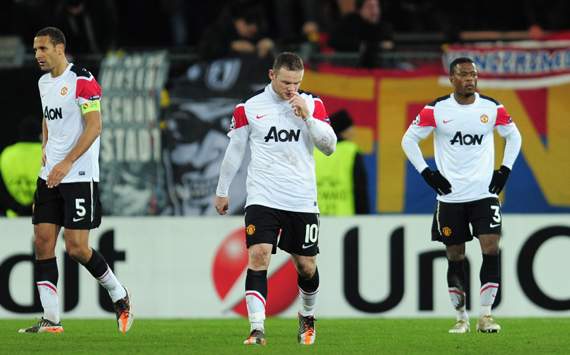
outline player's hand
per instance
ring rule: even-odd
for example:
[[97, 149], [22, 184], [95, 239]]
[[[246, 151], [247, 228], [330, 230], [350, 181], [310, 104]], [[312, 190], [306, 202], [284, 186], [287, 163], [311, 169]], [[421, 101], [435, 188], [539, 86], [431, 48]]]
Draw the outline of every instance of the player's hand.
[[47, 187], [52, 188], [58, 185], [69, 172], [73, 164], [70, 160], [64, 159], [53, 167], [49, 174], [47, 178]]
[[511, 170], [505, 166], [502, 165], [499, 169], [494, 171], [493, 174], [492, 179], [489, 186], [489, 192], [496, 194], [500, 193], [504, 187], [509, 176]]
[[224, 197], [216, 196], [214, 202], [215, 208], [218, 213], [218, 214], [223, 215], [227, 214], [227, 212], [229, 204], [229, 199], [228, 197]]
[[439, 195], [445, 195], [451, 193], [451, 185], [449, 182], [438, 170], [434, 171], [428, 168], [427, 168], [422, 171], [421, 175], [429, 186], [433, 188]]
[[295, 95], [289, 100], [289, 104], [290, 104], [296, 116], [301, 118], [304, 119], [308, 118], [309, 114], [309, 111], [306, 103], [304, 99], [297, 93], [295, 93]]

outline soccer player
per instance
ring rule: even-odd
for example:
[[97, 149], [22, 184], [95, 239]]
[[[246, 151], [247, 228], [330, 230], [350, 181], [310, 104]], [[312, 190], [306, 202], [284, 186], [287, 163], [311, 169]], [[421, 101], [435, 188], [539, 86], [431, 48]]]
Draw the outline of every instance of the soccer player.
[[[491, 317], [491, 310], [499, 285], [499, 243], [502, 223], [500, 203], [498, 197], [506, 182], [520, 149], [521, 139], [519, 131], [504, 107], [494, 99], [477, 93], [477, 68], [471, 59], [462, 57], [452, 61], [449, 68], [450, 80], [454, 90], [452, 94], [438, 98], [423, 108], [407, 130], [402, 140], [402, 147], [409, 160], [425, 180], [438, 194], [432, 229], [432, 240], [444, 243], [448, 260], [447, 283], [452, 304], [457, 312], [457, 322], [448, 332], [453, 333], [465, 333], [471, 331], [465, 307], [466, 302], [465, 285], [465, 243], [477, 237], [480, 243], [483, 259], [480, 274], [480, 315], [476, 330], [489, 333], [499, 332], [502, 327]], [[434, 130], [435, 160], [438, 170], [430, 170], [423, 157], [418, 142], [428, 136]], [[501, 167], [494, 171], [494, 141], [493, 132], [495, 128], [507, 140]]]
[[304, 72], [303, 61], [296, 54], [285, 52], [277, 56], [269, 72], [270, 84], [236, 107], [233, 114], [231, 130], [228, 134], [230, 141], [222, 164], [214, 203], [218, 214], [226, 214], [229, 201], [228, 190], [231, 182], [241, 164], [247, 145], [251, 147], [251, 160], [248, 167], [245, 218], [246, 244], [248, 248], [248, 267], [245, 285], [245, 295], [251, 331], [244, 344], [265, 344], [264, 322], [267, 293], [267, 271], [272, 253], [276, 253], [276, 247], [290, 253], [298, 274], [298, 284], [301, 307], [298, 315], [299, 321], [298, 343], [309, 345], [314, 343], [316, 335], [314, 318], [319, 282], [319, 275], [316, 262], [318, 252], [319, 212], [317, 204], [316, 182], [313, 150], [315, 146], [327, 156], [334, 152], [337, 139], [328, 119], [322, 100], [299, 90]]
[[57, 292], [58, 269], [55, 254], [55, 247], [60, 228], [64, 227], [65, 248], [68, 254], [86, 268], [108, 292], [114, 304], [119, 330], [124, 333], [128, 331], [133, 321], [128, 292], [117, 279], [101, 254], [89, 247], [88, 242], [89, 230], [98, 227], [101, 221], [101, 209], [98, 192], [99, 170], [98, 164], [99, 148], [99, 137], [102, 127], [100, 107], [101, 89], [91, 73], [68, 62], [65, 53], [66, 42], [64, 34], [57, 28], [47, 27], [37, 32], [33, 45], [35, 56], [41, 70], [46, 72], [38, 81], [43, 111], [43, 151], [42, 166], [37, 183], [32, 220], [34, 227], [34, 246], [36, 258], [34, 269], [35, 279], [44, 313], [38, 323], [28, 328], [20, 329], [20, 333], [64, 332], [60, 322], [59, 303]]

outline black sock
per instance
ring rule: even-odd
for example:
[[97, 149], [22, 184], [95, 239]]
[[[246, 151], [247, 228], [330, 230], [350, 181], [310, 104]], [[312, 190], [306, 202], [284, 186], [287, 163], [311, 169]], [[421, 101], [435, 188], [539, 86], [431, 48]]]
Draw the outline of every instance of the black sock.
[[265, 302], [267, 295], [267, 270], [261, 270], [257, 271], [249, 269], [247, 271], [245, 286], [246, 291], [255, 291], [259, 293], [263, 297]]
[[499, 256], [495, 255], [483, 254], [483, 260], [482, 265], [480, 271], [480, 277], [481, 285], [485, 285], [487, 283], [499, 283]]
[[456, 288], [462, 291], [465, 291], [465, 282], [466, 278], [465, 265], [465, 259], [461, 260], [455, 261], [448, 260], [447, 281], [449, 288]]
[[103, 256], [98, 252], [92, 248], [92, 255], [89, 261], [83, 265], [95, 278], [99, 279], [108, 269], [108, 265], [105, 260]]
[[55, 287], [57, 287], [58, 275], [58, 268], [55, 256], [54, 258], [39, 260], [35, 260], [34, 267], [34, 277], [36, 283], [44, 281], [48, 281]]
[[319, 277], [318, 268], [316, 268], [315, 271], [314, 275], [309, 279], [303, 279], [298, 273], [298, 287], [306, 293], [312, 293], [316, 291], [318, 289], [319, 285]]

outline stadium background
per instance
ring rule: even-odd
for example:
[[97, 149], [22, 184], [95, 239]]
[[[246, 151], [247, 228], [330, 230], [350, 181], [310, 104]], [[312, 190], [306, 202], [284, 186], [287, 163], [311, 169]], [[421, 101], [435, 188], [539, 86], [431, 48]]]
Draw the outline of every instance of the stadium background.
[[[566, 317], [570, 316], [570, 284], [560, 281], [560, 271], [570, 269], [566, 256], [570, 248], [569, 105], [570, 45], [562, 31], [570, 26], [554, 27], [542, 22], [543, 31], [538, 37], [523, 20], [505, 24], [502, 17], [479, 26], [472, 24], [450, 29], [427, 24], [419, 31], [396, 24], [394, 36], [395, 49], [379, 53], [379, 68], [358, 68], [359, 54], [332, 52], [320, 42], [282, 46], [302, 53], [308, 65], [302, 89], [321, 95], [330, 114], [346, 108], [355, 120], [358, 144], [365, 155], [372, 215], [323, 219], [321, 232], [323, 288], [319, 311], [323, 317], [452, 317], [445, 285], [445, 264], [440, 246], [428, 242], [434, 195], [404, 158], [399, 142], [407, 126], [424, 104], [450, 91], [446, 81], [446, 65], [454, 55], [474, 55], [481, 70], [480, 90], [504, 103], [523, 135], [523, 147], [503, 195], [505, 228], [502, 259], [503, 291], [496, 311], [499, 317], [547, 316]], [[175, 45], [167, 30], [170, 16], [159, 11], [161, 1], [149, 1], [138, 7], [127, 1], [117, 3], [117, 45], [107, 54], [70, 49], [76, 63], [87, 66], [96, 76], [104, 89], [102, 152], [102, 197], [107, 217], [92, 238], [92, 245], [100, 249], [123, 281], [133, 290], [141, 318], [223, 318], [244, 315], [241, 294], [245, 270], [240, 217], [215, 217], [211, 205], [219, 165], [227, 142], [225, 135], [234, 104], [265, 83], [268, 61], [246, 55], [205, 61], [196, 54], [197, 28], [183, 45]], [[36, 86], [39, 73], [30, 50], [34, 28], [47, 24], [31, 16], [25, 30], [9, 24], [22, 16], [17, 7], [27, 2], [13, 2], [2, 23], [1, 105], [3, 113], [0, 149], [16, 141], [17, 123], [27, 115], [42, 115]], [[0, 252], [0, 318], [23, 318], [38, 313], [39, 305], [32, 283], [31, 229], [28, 218], [0, 219], [2, 244]], [[86, 273], [64, 255], [60, 242], [58, 247], [64, 318], [109, 317], [110, 306]], [[269, 297], [271, 315], [295, 316], [295, 274], [282, 254], [272, 262]], [[243, 171], [234, 184], [231, 212], [239, 216], [243, 199]], [[477, 245], [469, 245], [471, 284], [477, 290], [479, 257]], [[188, 27], [205, 26], [213, 19], [218, 2], [205, 10], [196, 2], [188, 2], [211, 14], [197, 21], [195, 13], [188, 18]], [[387, 19], [397, 23], [395, 2], [385, 2]], [[429, 139], [421, 146], [428, 158], [434, 153]], [[154, 23], [145, 32], [137, 22]], [[477, 310], [477, 292], [473, 292], [472, 309]], [[445, 13], [444, 5], [433, 5], [432, 10]], [[129, 17], [130, 4], [137, 8]]]

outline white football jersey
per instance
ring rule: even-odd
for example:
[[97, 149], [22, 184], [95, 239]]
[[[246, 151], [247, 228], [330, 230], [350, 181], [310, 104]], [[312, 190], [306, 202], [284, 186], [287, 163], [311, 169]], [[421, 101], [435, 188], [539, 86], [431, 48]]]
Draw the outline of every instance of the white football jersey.
[[[101, 89], [91, 73], [70, 63], [60, 76], [53, 78], [50, 73], [46, 73], [40, 78], [38, 83], [44, 118], [47, 124], [48, 136], [46, 147], [46, 164], [41, 170], [39, 176], [46, 181], [49, 173], [54, 166], [65, 158], [75, 145], [83, 132], [85, 125], [80, 105], [88, 105], [101, 98]], [[74, 162], [70, 171], [63, 179], [61, 183], [99, 181], [99, 167], [98, 162], [100, 141], [98, 137], [88, 150]]]
[[[313, 155], [314, 145], [309, 134], [306, 123], [295, 115], [288, 101], [279, 98], [269, 83], [265, 88], [243, 103], [236, 106], [232, 120], [232, 130], [227, 134], [231, 137], [238, 130], [247, 130], [251, 156], [247, 177], [247, 197], [246, 206], [253, 205], [261, 205], [282, 210], [312, 213], [318, 213], [315, 168]], [[330, 123], [322, 100], [309, 94], [300, 92], [300, 96], [306, 101], [310, 114], [316, 119]]]
[[[489, 186], [494, 170], [494, 140], [493, 131], [496, 126], [500, 135], [504, 137], [510, 134], [513, 129], [518, 131], [506, 109], [497, 101], [489, 97], [475, 93], [475, 100], [472, 104], [464, 105], [458, 103], [454, 98], [453, 94], [439, 98], [424, 107], [410, 126], [405, 134], [417, 141], [426, 138], [433, 130], [434, 139], [435, 162], [439, 171], [451, 183], [452, 193], [436, 197], [443, 202], [466, 202], [497, 196], [489, 192]], [[416, 163], [416, 168], [420, 173], [425, 167], [423, 160], [420, 164]]]

